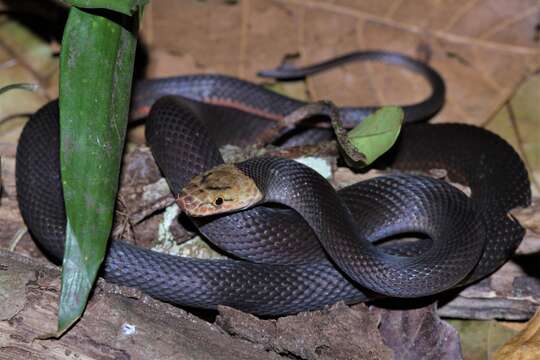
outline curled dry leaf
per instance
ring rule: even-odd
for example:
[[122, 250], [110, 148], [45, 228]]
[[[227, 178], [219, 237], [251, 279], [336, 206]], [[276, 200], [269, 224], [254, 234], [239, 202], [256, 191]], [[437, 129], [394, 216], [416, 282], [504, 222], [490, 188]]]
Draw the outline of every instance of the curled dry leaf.
[[533, 318], [527, 323], [527, 327], [511, 339], [496, 352], [492, 360], [529, 360], [538, 359], [540, 356], [540, 310], [537, 311]]
[[539, 235], [540, 235], [540, 198], [534, 198], [531, 205], [526, 208], [518, 208], [510, 210], [510, 214], [517, 219], [522, 226], [530, 230]]

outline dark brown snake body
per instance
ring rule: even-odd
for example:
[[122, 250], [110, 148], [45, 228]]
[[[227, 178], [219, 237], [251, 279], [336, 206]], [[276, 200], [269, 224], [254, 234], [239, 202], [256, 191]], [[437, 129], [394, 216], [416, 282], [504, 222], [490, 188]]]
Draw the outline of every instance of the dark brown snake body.
[[[257, 314], [283, 314], [318, 308], [341, 300], [351, 303], [383, 295], [402, 297], [416, 297], [432, 294], [477, 280], [492, 273], [510, 257], [524, 236], [524, 229], [507, 214], [513, 208], [530, 204], [530, 189], [527, 173], [519, 157], [505, 141], [488, 131], [467, 125], [449, 124], [431, 125], [404, 125], [399, 142], [381, 161], [397, 169], [412, 170], [447, 169], [450, 179], [468, 185], [472, 191], [471, 199], [444, 182], [421, 176], [399, 174], [375, 179], [348, 187], [336, 193], [326, 181], [310, 169], [293, 161], [273, 158], [257, 158], [238, 164], [239, 169], [252, 178], [265, 194], [265, 205], [236, 213], [196, 221], [202, 233], [223, 249], [245, 260], [202, 260], [164, 255], [112, 239], [102, 274], [108, 281], [139, 288], [153, 297], [181, 305], [214, 309], [219, 303]], [[259, 140], [257, 134], [282, 135], [278, 120], [303, 104], [274, 94], [246, 82], [225, 77], [200, 76], [165, 80], [165, 84], [142, 82], [135, 94], [135, 112], [155, 102], [147, 122], [147, 140], [158, 163], [175, 195], [194, 176], [223, 162], [216, 145], [227, 143], [245, 144]], [[57, 259], [62, 259], [65, 230], [65, 216], [59, 171], [58, 105], [54, 101], [41, 108], [27, 124], [21, 136], [17, 153], [17, 189], [21, 213], [33, 236], [46, 251]], [[431, 240], [418, 243], [374, 246], [375, 242], [401, 233], [423, 233]], [[175, 97], [158, 98], [168, 93], [174, 82], [180, 83], [184, 97], [192, 83], [195, 94], [188, 99]], [[354, 120], [346, 108], [343, 112], [345, 122]], [[409, 111], [409, 120], [417, 120], [434, 109], [416, 117]], [[272, 205], [276, 203], [286, 205], [294, 210]], [[230, 129], [232, 134], [224, 136], [224, 128]], [[201, 121], [211, 126], [209, 131]]]

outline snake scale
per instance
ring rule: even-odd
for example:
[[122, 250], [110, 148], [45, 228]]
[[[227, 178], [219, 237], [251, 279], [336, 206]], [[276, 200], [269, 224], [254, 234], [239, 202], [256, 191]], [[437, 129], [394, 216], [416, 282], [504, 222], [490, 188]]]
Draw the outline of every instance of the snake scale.
[[[259, 205], [233, 213], [192, 219], [202, 233], [215, 244], [235, 256], [230, 260], [206, 260], [178, 257], [158, 253], [118, 240], [112, 240], [101, 273], [108, 281], [137, 288], [156, 298], [179, 305], [212, 309], [221, 304], [258, 314], [279, 315], [314, 309], [340, 301], [351, 303], [387, 296], [411, 298], [433, 294], [475, 281], [492, 273], [510, 257], [524, 236], [524, 230], [507, 212], [514, 208], [530, 204], [530, 187], [526, 170], [518, 155], [504, 140], [486, 130], [462, 124], [411, 124], [433, 115], [443, 105], [445, 85], [438, 74], [426, 65], [399, 54], [363, 51], [303, 69], [285, 68], [265, 75], [293, 78], [302, 76], [353, 60], [376, 60], [403, 65], [425, 77], [432, 86], [432, 93], [425, 101], [405, 107], [406, 121], [398, 142], [380, 161], [401, 172], [352, 185], [337, 192], [314, 171], [291, 160], [266, 157], [252, 159], [236, 165], [235, 169], [250, 178], [264, 195]], [[196, 176], [224, 163], [217, 146], [229, 143], [240, 145], [276, 139], [290, 130], [279, 120], [306, 104], [274, 93], [248, 82], [220, 75], [200, 75], [141, 81], [134, 90], [133, 119], [147, 115], [146, 134], [148, 144], [173, 193], [178, 194]], [[58, 262], [62, 259], [66, 221], [60, 180], [58, 102], [52, 101], [35, 113], [24, 128], [17, 150], [16, 183], [21, 213], [32, 235], [42, 248]], [[445, 182], [404, 172], [445, 168], [450, 179], [471, 187], [471, 198]], [[375, 108], [340, 108], [340, 115], [347, 127], [357, 123]], [[400, 234], [424, 234], [428, 240], [412, 242], [383, 242]], [[232, 196], [226, 183], [221, 194]], [[202, 175], [205, 179], [216, 174], [214, 170]]]

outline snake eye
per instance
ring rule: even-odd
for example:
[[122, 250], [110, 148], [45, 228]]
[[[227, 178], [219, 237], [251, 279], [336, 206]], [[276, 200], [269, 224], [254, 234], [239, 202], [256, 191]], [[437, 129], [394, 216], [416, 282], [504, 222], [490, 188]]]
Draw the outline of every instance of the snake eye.
[[224, 201], [223, 198], [219, 197], [215, 199], [214, 203], [217, 207], [218, 206], [222, 205]]

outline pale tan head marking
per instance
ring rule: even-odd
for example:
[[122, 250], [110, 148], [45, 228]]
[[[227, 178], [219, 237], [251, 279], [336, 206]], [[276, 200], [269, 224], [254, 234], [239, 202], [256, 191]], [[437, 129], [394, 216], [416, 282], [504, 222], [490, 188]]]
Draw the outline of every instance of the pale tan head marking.
[[187, 214], [195, 217], [212, 215], [244, 209], [254, 205], [264, 197], [253, 180], [247, 176], [234, 165], [230, 164], [223, 164], [193, 178], [182, 190], [177, 198], [177, 202], [181, 209]]

